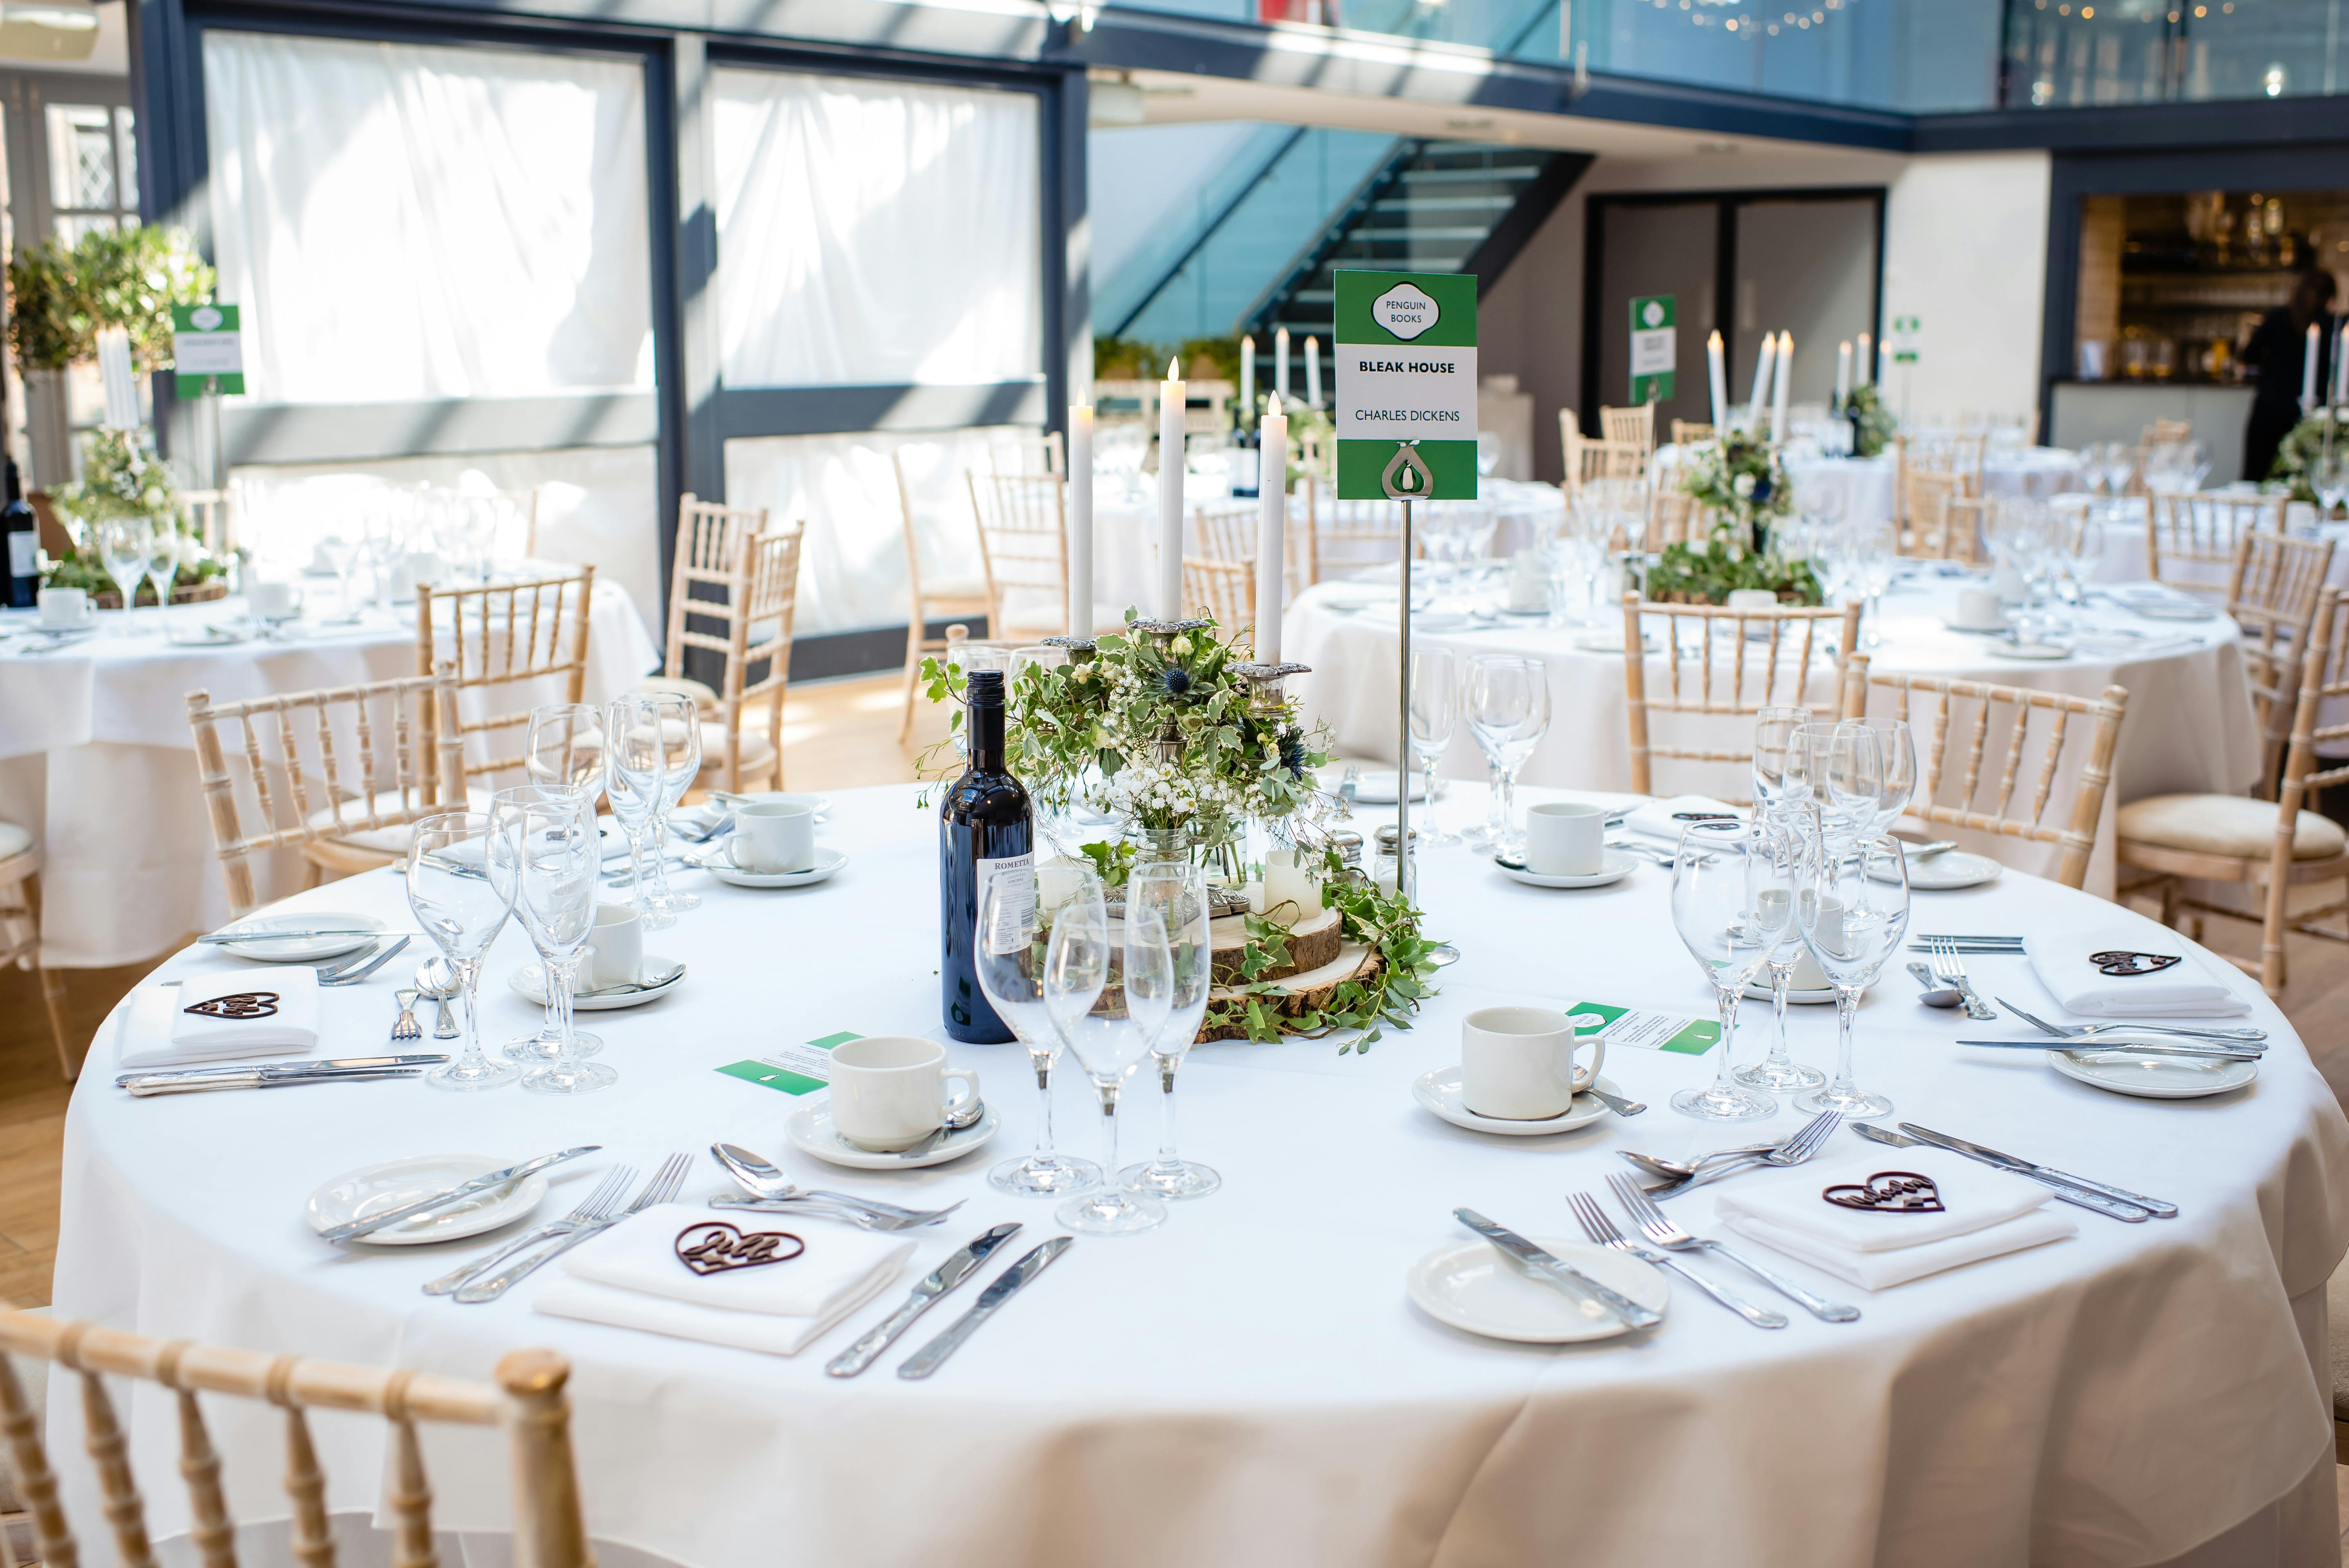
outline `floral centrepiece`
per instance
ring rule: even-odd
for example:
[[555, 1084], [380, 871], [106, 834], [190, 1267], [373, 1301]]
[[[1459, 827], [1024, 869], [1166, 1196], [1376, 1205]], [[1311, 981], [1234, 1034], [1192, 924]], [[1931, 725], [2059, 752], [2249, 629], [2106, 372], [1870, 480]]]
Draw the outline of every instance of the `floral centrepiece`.
[[1848, 395], [1842, 411], [1854, 424], [1854, 455], [1867, 459], [1881, 455], [1898, 431], [1898, 418], [1882, 398], [1880, 387], [1873, 384], [1854, 388]]
[[2319, 501], [2307, 472], [2313, 462], [2328, 449], [2336, 456], [2349, 455], [2349, 423], [2343, 417], [2349, 409], [2320, 407], [2292, 428], [2282, 438], [2268, 474], [2269, 481], [2283, 481], [2290, 486], [2290, 500], [2311, 503]]
[[[176, 542], [180, 581], [192, 584], [222, 575], [224, 566], [182, 522], [178, 488], [167, 466], [151, 451], [145, 430], [101, 426], [85, 437], [82, 477], [50, 490], [48, 502], [70, 522], [77, 542], [70, 554], [49, 564], [43, 576], [44, 586], [81, 588], [95, 594], [115, 591], [115, 584], [95, 555], [88, 531], [101, 521], [145, 517]], [[152, 584], [142, 584], [140, 591], [149, 601], [154, 597]]]
[[1722, 603], [1733, 590], [1765, 589], [1787, 602], [1816, 605], [1821, 602], [1821, 589], [1806, 561], [1785, 559], [1777, 550], [1771, 523], [1793, 511], [1793, 490], [1773, 449], [1746, 433], [1732, 431], [1716, 439], [1694, 444], [1682, 471], [1681, 489], [1694, 499], [1711, 522], [1705, 536], [1667, 545], [1644, 578], [1648, 596], [1656, 601]]

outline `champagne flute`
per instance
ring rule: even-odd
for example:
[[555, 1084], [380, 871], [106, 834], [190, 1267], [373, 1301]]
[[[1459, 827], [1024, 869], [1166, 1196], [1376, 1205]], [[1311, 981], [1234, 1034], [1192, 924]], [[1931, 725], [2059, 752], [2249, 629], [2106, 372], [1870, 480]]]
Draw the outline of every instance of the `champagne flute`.
[[1436, 814], [1437, 781], [1434, 769], [1452, 741], [1457, 724], [1460, 683], [1457, 660], [1453, 649], [1438, 645], [1415, 648], [1413, 653], [1413, 697], [1410, 717], [1410, 740], [1424, 778], [1425, 814], [1418, 830], [1428, 843], [1446, 844], [1459, 841], [1459, 836], [1441, 831]]
[[607, 707], [605, 792], [616, 820], [626, 838], [631, 865], [630, 900], [649, 927], [654, 923], [645, 873], [645, 844], [666, 783], [664, 721], [671, 715], [670, 702], [691, 713], [689, 699], [652, 693], [632, 693], [615, 699]]
[[1204, 1196], [1220, 1188], [1222, 1178], [1213, 1168], [1182, 1159], [1177, 1151], [1174, 1093], [1177, 1072], [1194, 1042], [1209, 1001], [1212, 980], [1210, 913], [1203, 867], [1160, 861], [1137, 866], [1126, 887], [1126, 909], [1130, 919], [1139, 911], [1154, 912], [1164, 929], [1170, 955], [1171, 983], [1166, 1016], [1152, 1034], [1150, 1048], [1158, 1068], [1162, 1091], [1163, 1131], [1159, 1154], [1154, 1161], [1120, 1170], [1116, 1179], [1125, 1190], [1163, 1199], [1180, 1200]]
[[1754, 922], [1769, 943], [1764, 962], [1770, 978], [1773, 1026], [1772, 1045], [1764, 1060], [1733, 1071], [1735, 1081], [1751, 1088], [1782, 1094], [1820, 1087], [1827, 1080], [1824, 1072], [1793, 1062], [1787, 1049], [1785, 1021], [1792, 975], [1804, 950], [1799, 926], [1794, 916], [1793, 902], [1796, 891], [1804, 843], [1799, 823], [1792, 811], [1765, 820], [1769, 854], [1783, 865], [1755, 894]]
[[[1122, 1088], [1140, 1064], [1172, 1008], [1173, 965], [1164, 921], [1155, 908], [1127, 908], [1120, 944], [1090, 907], [1064, 913], [1054, 927], [1045, 974], [1046, 1005], [1095, 1089], [1101, 1105], [1108, 1151], [1103, 1171], [1118, 1169], [1118, 1108]], [[1089, 1233], [1123, 1234], [1152, 1228], [1164, 1222], [1166, 1207], [1154, 1197], [1131, 1195], [1114, 1182], [1104, 1181], [1090, 1192], [1067, 1199], [1054, 1213], [1057, 1222]]]
[[159, 519], [150, 523], [144, 572], [156, 591], [159, 624], [166, 620], [165, 612], [171, 603], [179, 569], [181, 535], [173, 522]]
[[[1099, 923], [1107, 931], [1104, 896], [1100, 878], [1089, 867], [1061, 863], [1037, 866], [1026, 856], [988, 865], [981, 886], [973, 946], [974, 966], [982, 994], [1028, 1050], [1039, 1088], [1040, 1109], [1036, 1149], [1025, 1157], [1000, 1162], [988, 1172], [990, 1185], [1022, 1196], [1056, 1196], [1084, 1191], [1101, 1181], [1103, 1171], [1091, 1161], [1058, 1155], [1053, 1147], [1050, 1077], [1066, 1040], [1048, 1005], [1046, 992], [1053, 934], [1063, 919]], [[1073, 992], [1063, 995], [1064, 1005], [1072, 1005]]]
[[492, 808], [497, 830], [490, 841], [489, 872], [492, 884], [500, 884], [540, 957], [543, 980], [558, 1033], [556, 1059], [533, 1066], [521, 1078], [524, 1090], [554, 1094], [589, 1093], [617, 1081], [615, 1069], [579, 1059], [573, 1027], [573, 989], [583, 953], [595, 923], [599, 841], [590, 800], [572, 794], [527, 785], [496, 792]]
[[[543, 704], [531, 711], [523, 756], [523, 770], [540, 791], [577, 799], [587, 810], [591, 825], [595, 823], [594, 803], [603, 792], [606, 760], [604, 709], [589, 704]], [[500, 1047], [502, 1056], [519, 1061], [552, 1059], [560, 1054], [563, 1040], [554, 997], [550, 991], [542, 1028], [536, 1034], [507, 1041]], [[571, 1032], [572, 1047], [578, 1057], [590, 1057], [601, 1052], [602, 1037], [574, 1026]]]
[[1800, 793], [1795, 799], [1817, 809], [1817, 829], [1833, 845], [1847, 845], [1854, 838], [1871, 830], [1881, 788], [1882, 767], [1875, 734], [1857, 721], [1834, 721], [1807, 724], [1797, 727], [1790, 767], [1801, 770]]
[[146, 574], [150, 543], [151, 521], [144, 516], [101, 518], [95, 524], [100, 559], [108, 574], [123, 595], [123, 631], [129, 635], [133, 624], [131, 615], [138, 586]]
[[1887, 834], [1909, 807], [1917, 784], [1917, 758], [1912, 732], [1907, 721], [1883, 717], [1849, 720], [1874, 736], [1878, 767], [1876, 781], [1874, 813], [1866, 829], [1872, 834]]
[[1713, 820], [1691, 823], [1681, 837], [1673, 866], [1671, 908], [1675, 929], [1713, 986], [1720, 1026], [1716, 1077], [1711, 1086], [1674, 1093], [1670, 1104], [1682, 1114], [1704, 1119], [1733, 1120], [1766, 1118], [1777, 1113], [1775, 1099], [1735, 1081], [1731, 1066], [1738, 1003], [1744, 991], [1778, 940], [1795, 889], [1786, 858], [1772, 855], [1766, 824]]
[[1805, 707], [1775, 706], [1763, 707], [1756, 713], [1752, 769], [1754, 804], [1765, 815], [1783, 819], [1795, 802], [1792, 791], [1802, 783], [1799, 769], [1791, 784], [1789, 775], [1796, 731], [1813, 720], [1812, 711]]
[[678, 913], [700, 906], [698, 895], [671, 891], [667, 877], [667, 851], [670, 815], [698, 778], [702, 760], [701, 728], [698, 715], [690, 699], [678, 696], [672, 698], [678, 706], [663, 718], [663, 773], [659, 801], [651, 821], [652, 853], [649, 862], [651, 891], [645, 910], [648, 930], [674, 925]]
[[491, 1060], [482, 1054], [478, 1026], [478, 993], [481, 959], [512, 912], [511, 896], [489, 873], [490, 843], [499, 828], [491, 814], [459, 810], [423, 818], [413, 829], [404, 875], [409, 905], [422, 930], [433, 939], [457, 975], [463, 1004], [464, 1033], [460, 1059], [428, 1070], [423, 1080], [435, 1088], [458, 1091], [494, 1088], [516, 1078], [519, 1070], [509, 1062]]
[[1910, 898], [1905, 859], [1896, 840], [1862, 835], [1855, 841], [1841, 844], [1823, 835], [1807, 848], [1807, 864], [1797, 889], [1795, 910], [1804, 942], [1836, 991], [1838, 1016], [1838, 1067], [1833, 1082], [1796, 1100], [1797, 1109], [1809, 1112], [1836, 1110], [1849, 1119], [1888, 1115], [1894, 1107], [1885, 1097], [1859, 1090], [1853, 1080], [1854, 1026], [1859, 997], [1902, 941], [1909, 923]]

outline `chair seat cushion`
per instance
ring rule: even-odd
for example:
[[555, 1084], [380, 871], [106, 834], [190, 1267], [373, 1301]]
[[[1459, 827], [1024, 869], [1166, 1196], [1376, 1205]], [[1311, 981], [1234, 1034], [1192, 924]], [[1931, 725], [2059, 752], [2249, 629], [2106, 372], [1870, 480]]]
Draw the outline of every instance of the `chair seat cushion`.
[[0, 861], [10, 859], [27, 851], [34, 845], [34, 836], [31, 831], [13, 823], [0, 820]]
[[672, 694], [691, 697], [699, 711], [707, 713], [715, 711], [719, 701], [716, 691], [706, 684], [688, 677], [657, 676], [645, 677], [630, 687], [631, 693], [647, 694]]
[[[762, 771], [773, 761], [775, 748], [761, 730], [744, 730], [740, 733], [739, 752], [739, 769], [745, 774]], [[725, 733], [722, 725], [709, 723], [703, 726], [702, 741], [702, 774], [723, 770]]]
[[933, 575], [926, 572], [922, 576], [920, 587], [924, 601], [953, 600], [986, 601], [988, 595], [986, 580], [982, 577]]
[[[2184, 851], [2263, 860], [2272, 853], [2277, 829], [2277, 803], [2224, 795], [2182, 794], [2150, 797], [2121, 806], [2115, 822], [2118, 838]], [[2339, 854], [2349, 845], [2349, 833], [2330, 819], [2304, 810], [2299, 812], [2293, 831], [2294, 860], [2326, 859]]]
[[[336, 843], [368, 851], [398, 855], [406, 854], [412, 838], [412, 824], [402, 823], [372, 829], [362, 829], [324, 835]], [[357, 821], [367, 814], [356, 797], [337, 809], [324, 808], [310, 813], [306, 824], [315, 829], [332, 827], [338, 819]], [[405, 805], [400, 790], [380, 791], [374, 801], [376, 810], [387, 815], [401, 810]], [[469, 789], [467, 810], [487, 811], [492, 804], [492, 791], [477, 786]]]

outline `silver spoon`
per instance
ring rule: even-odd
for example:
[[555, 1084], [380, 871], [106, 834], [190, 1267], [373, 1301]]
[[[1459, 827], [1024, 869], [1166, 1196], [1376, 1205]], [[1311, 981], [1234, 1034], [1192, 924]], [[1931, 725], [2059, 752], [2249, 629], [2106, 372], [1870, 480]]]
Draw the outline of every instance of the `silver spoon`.
[[433, 1034], [436, 1039], [458, 1038], [460, 1033], [450, 1002], [462, 992], [454, 967], [443, 957], [435, 957], [418, 966], [414, 978], [419, 995], [436, 1003], [438, 1010]]
[[1923, 1005], [1939, 1008], [1956, 1007], [1964, 1002], [1964, 994], [1961, 989], [1942, 986], [1925, 964], [1918, 961], [1907, 965], [1908, 969], [1924, 988], [1918, 1000]]
[[950, 1112], [939, 1129], [914, 1146], [898, 1153], [897, 1159], [907, 1160], [930, 1153], [951, 1134], [976, 1125], [984, 1114], [984, 1101], [975, 1094], [969, 1101]]
[[712, 1144], [710, 1153], [735, 1182], [753, 1197], [772, 1202], [794, 1202], [810, 1199], [844, 1204], [898, 1220], [938, 1218], [952, 1211], [916, 1211], [842, 1192], [798, 1188], [785, 1172], [747, 1149], [721, 1141]]
[[1587, 1086], [1577, 1094], [1586, 1094], [1598, 1100], [1620, 1117], [1631, 1117], [1643, 1113], [1648, 1108], [1646, 1103], [1616, 1095], [1591, 1086]]

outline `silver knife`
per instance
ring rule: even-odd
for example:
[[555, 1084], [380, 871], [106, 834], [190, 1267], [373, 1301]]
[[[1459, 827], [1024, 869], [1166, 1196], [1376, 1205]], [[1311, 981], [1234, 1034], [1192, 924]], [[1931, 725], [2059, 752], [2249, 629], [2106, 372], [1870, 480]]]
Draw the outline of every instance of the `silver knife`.
[[1662, 1314], [1641, 1305], [1556, 1257], [1527, 1239], [1465, 1207], [1454, 1209], [1455, 1217], [1463, 1223], [1568, 1295], [1595, 1301], [1628, 1327], [1651, 1327], [1662, 1322]]
[[363, 1236], [402, 1221], [440, 1211], [478, 1192], [512, 1182], [552, 1166], [599, 1150], [602, 1146], [587, 1145], [544, 1155], [471, 1180], [435, 1195], [364, 1219], [352, 1221], [318, 1233], [323, 1241], [338, 1242]]
[[2064, 1172], [1950, 1135], [1931, 1131], [1911, 1122], [1898, 1123], [1899, 1130], [1922, 1140], [2046, 1181], [2076, 1187], [2144, 1210], [2158, 1218], [2176, 1218], [2178, 1212], [2176, 1204]]
[[286, 1076], [322, 1069], [424, 1067], [441, 1064], [451, 1059], [448, 1055], [412, 1054], [305, 1060], [257, 1066], [243, 1065], [177, 1069], [164, 1068], [122, 1074], [115, 1080], [117, 1088], [126, 1088], [135, 1079], [181, 1079], [236, 1076], [258, 1070], [265, 1076]]
[[1061, 1234], [1036, 1246], [1019, 1259], [984, 1291], [977, 1303], [959, 1319], [897, 1367], [897, 1377], [907, 1379], [926, 1378], [989, 1316], [1071, 1244], [1074, 1237]]
[[826, 1366], [827, 1374], [835, 1377], [852, 1377], [865, 1369], [927, 1309], [968, 1277], [985, 1259], [1023, 1227], [1014, 1221], [991, 1227], [951, 1256], [915, 1285], [907, 1300], [881, 1323], [854, 1343]]
[[357, 1082], [414, 1078], [426, 1070], [423, 1067], [332, 1070], [269, 1077], [256, 1070], [237, 1075], [194, 1079], [134, 1078], [123, 1087], [130, 1096], [142, 1098], [165, 1095], [293, 1086], [305, 1084]]
[[[2055, 1174], [2015, 1171], [2046, 1185], [2056, 1199], [2129, 1223], [2146, 1222], [2152, 1217], [2151, 1212], [2135, 1202], [2117, 1200], [2081, 1187], [2067, 1185]], [[1896, 1147], [1911, 1148], [1926, 1144], [1928, 1140], [1856, 1121], [1847, 1123], [1854, 1132], [1871, 1140]], [[1998, 1169], [2014, 1171], [2014, 1167], [1982, 1160]], [[1931, 1143], [1932, 1148], [1948, 1148], [1941, 1143]], [[1950, 1152], [1967, 1153], [1962, 1150], [1950, 1149]]]
[[334, 928], [305, 928], [285, 930], [253, 930], [214, 933], [199, 936], [195, 941], [201, 944], [220, 944], [285, 940], [303, 940], [331, 937], [382, 937], [391, 934], [379, 929]]
[[2207, 1046], [2145, 1044], [2123, 1040], [2107, 1041], [2094, 1037], [2084, 1038], [2044, 1037], [2024, 1040], [1957, 1039], [1955, 1045], [1984, 1048], [2006, 1048], [2074, 1052], [2116, 1051], [2209, 1059], [2255, 1061], [2262, 1059], [2264, 1051], [2247, 1043], [2234, 1049], [2216, 1042]]

